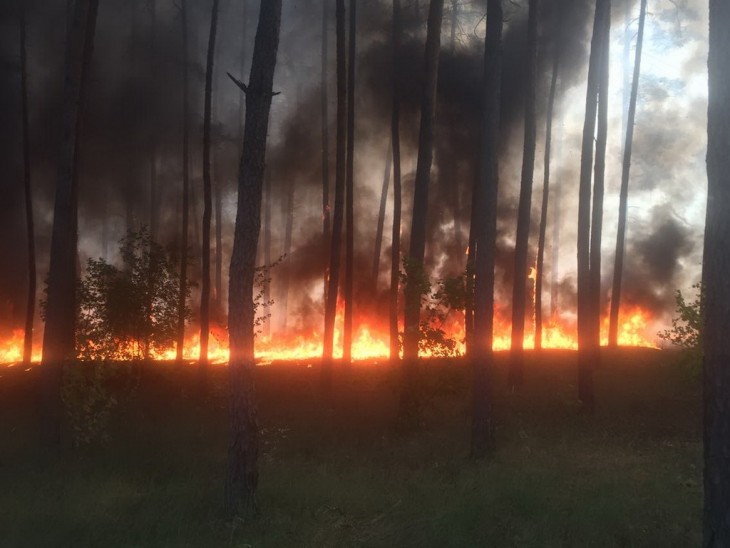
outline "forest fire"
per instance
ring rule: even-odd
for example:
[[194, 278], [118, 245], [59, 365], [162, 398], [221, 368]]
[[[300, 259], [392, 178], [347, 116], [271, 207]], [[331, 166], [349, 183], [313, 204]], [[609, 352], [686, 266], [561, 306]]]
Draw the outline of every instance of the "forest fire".
[[[317, 329], [288, 334], [257, 334], [257, 351], [258, 364], [263, 365], [278, 361], [315, 361], [322, 356], [322, 335]], [[359, 362], [387, 359], [389, 354], [389, 337], [387, 326], [379, 325], [377, 321], [362, 321], [354, 334], [352, 350], [353, 360]], [[652, 324], [652, 316], [638, 307], [622, 311], [618, 338], [620, 346], [647, 347], [657, 347], [648, 332]], [[543, 328], [543, 349], [578, 349], [575, 326], [563, 321], [550, 321]], [[228, 362], [229, 354], [226, 330], [215, 326], [211, 332], [209, 347], [209, 358], [211, 363], [224, 364]], [[11, 337], [0, 344], [0, 363], [13, 364], [22, 361], [23, 330], [14, 330]], [[456, 342], [455, 355], [463, 355], [465, 351], [463, 321], [459, 314], [453, 314], [442, 326], [446, 337]], [[510, 320], [497, 316], [493, 349], [499, 351], [510, 350]], [[183, 354], [186, 361], [190, 362], [196, 360], [199, 354], [199, 332], [187, 337]], [[335, 358], [342, 358], [342, 327], [340, 322], [335, 331]], [[175, 360], [175, 348], [165, 352], [152, 354], [154, 360], [169, 361]], [[525, 335], [525, 349], [534, 349], [534, 334], [528, 330]], [[40, 363], [41, 351], [39, 340], [34, 346], [32, 363]], [[601, 343], [607, 345], [608, 318], [602, 322]], [[422, 352], [423, 357], [432, 357], [434, 353], [427, 350]]]

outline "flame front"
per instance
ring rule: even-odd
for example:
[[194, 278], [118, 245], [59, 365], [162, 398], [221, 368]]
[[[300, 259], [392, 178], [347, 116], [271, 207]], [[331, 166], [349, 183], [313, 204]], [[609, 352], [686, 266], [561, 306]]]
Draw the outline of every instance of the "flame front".
[[[289, 334], [277, 333], [270, 335], [256, 335], [256, 353], [258, 362], [265, 365], [275, 361], [314, 361], [322, 357], [323, 345], [321, 331], [312, 329]], [[353, 338], [352, 356], [355, 361], [370, 361], [387, 359], [389, 355], [389, 333], [387, 328], [371, 318], [363, 318], [357, 325]], [[647, 332], [653, 323], [649, 313], [639, 308], [621, 310], [618, 341], [620, 346], [657, 347], [647, 336]], [[568, 320], [551, 320], [543, 326], [543, 349], [578, 349], [575, 325]], [[211, 363], [224, 364], [229, 361], [228, 333], [223, 327], [213, 327], [209, 343], [209, 359]], [[22, 361], [23, 330], [14, 330], [11, 337], [0, 344], [0, 363], [15, 364]], [[495, 331], [493, 348], [498, 351], [509, 350], [511, 345], [511, 326], [506, 316], [500, 310], [495, 316]], [[455, 340], [457, 353], [463, 354], [465, 350], [463, 317], [455, 312], [443, 327], [447, 336]], [[195, 361], [200, 357], [199, 332], [186, 338], [183, 354], [185, 361]], [[339, 317], [335, 330], [335, 358], [342, 358], [342, 323]], [[166, 352], [153, 354], [155, 360], [175, 360], [175, 352], [174, 347]], [[524, 349], [534, 349], [534, 332], [530, 329], [525, 332]], [[608, 317], [603, 319], [601, 339], [603, 345], [607, 345]], [[33, 354], [33, 362], [40, 362], [42, 349], [36, 344]]]

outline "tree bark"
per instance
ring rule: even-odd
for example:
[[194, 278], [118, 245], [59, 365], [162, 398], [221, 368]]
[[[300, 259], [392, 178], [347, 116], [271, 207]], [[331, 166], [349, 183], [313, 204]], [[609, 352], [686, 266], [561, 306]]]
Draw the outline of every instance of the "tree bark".
[[[294, 184], [290, 179], [286, 184], [285, 220], [284, 233], [284, 255], [289, 263], [291, 263], [292, 240], [294, 219]], [[281, 277], [281, 283], [282, 287], [280, 292], [281, 304], [280, 302], [281, 315], [280, 326], [283, 331], [286, 331], [288, 318], [288, 300], [290, 284], [290, 273], [287, 267]]]
[[475, 241], [474, 312], [474, 337], [472, 342], [474, 349], [471, 353], [474, 378], [471, 454], [473, 458], [483, 458], [494, 451], [494, 424], [492, 408], [492, 391], [491, 370], [493, 362], [493, 349], [494, 272], [496, 249], [496, 228], [498, 185], [498, 169], [502, 55], [501, 50], [502, 22], [503, 17], [501, 0], [489, 0], [487, 6], [487, 23], [485, 43], [479, 162], [478, 174], [474, 186], [473, 199], [476, 204], [472, 211], [478, 211], [478, 219], [472, 219]]
[[[272, 215], [271, 210], [272, 197], [271, 168], [265, 171], [265, 177], [263, 193], [264, 206], [264, 263], [267, 268], [271, 268], [272, 263], [271, 248], [272, 237], [271, 224]], [[267, 312], [270, 312], [271, 294], [271, 284], [269, 279], [264, 286], [264, 293], [263, 297]], [[264, 335], [271, 335], [271, 318], [269, 317], [266, 322], [264, 328]]]
[[61, 407], [60, 395], [63, 365], [75, 360], [75, 330], [76, 318], [75, 295], [77, 251], [77, 208], [76, 169], [78, 138], [78, 130], [85, 78], [93, 49], [98, 0], [76, 0], [69, 34], [67, 40], [62, 111], [62, 125], [51, 244], [45, 329], [43, 342], [41, 415], [43, 420], [43, 438], [47, 445], [56, 446], [60, 441]]
[[586, 410], [592, 411], [594, 407], [593, 372], [593, 362], [597, 349], [592, 346], [591, 323], [590, 237], [591, 225], [591, 175], [593, 166], [594, 139], [596, 123], [597, 102], [601, 69], [602, 50], [604, 42], [603, 33], [606, 26], [605, 22], [610, 16], [610, 0], [597, 0], [596, 5], [589, 63], [585, 115], [582, 144], [579, 191], [577, 246], [578, 307], [578, 397]]
[[254, 377], [255, 362], [254, 349], [254, 328], [256, 311], [253, 300], [255, 265], [261, 222], [262, 189], [264, 176], [267, 135], [279, 38], [282, 0], [262, 0], [248, 87], [246, 93], [246, 116], [239, 176], [237, 211], [229, 279], [230, 379], [231, 402], [230, 411], [231, 430], [229, 439], [228, 466], [225, 489], [225, 510], [230, 515], [249, 516], [257, 512], [256, 491], [258, 480], [258, 431]]
[[391, 137], [386, 154], [386, 161], [381, 191], [381, 195], [377, 225], [371, 273], [371, 290], [373, 297], [377, 292], [377, 283], [379, 275], [383, 232], [388, 193], [392, 167], [392, 151], [393, 145]]
[[321, 376], [322, 394], [325, 401], [332, 403], [332, 363], [334, 340], [334, 327], [338, 294], [340, 263], [340, 254], [346, 172], [346, 126], [347, 94], [345, 36], [345, 5], [344, 0], [336, 0], [336, 51], [337, 73], [337, 118], [335, 192], [332, 234], [330, 251], [329, 274], [325, 313], [325, 322]]
[[730, 431], [730, 353], [728, 349], [727, 326], [730, 321], [730, 290], [727, 274], [730, 264], [730, 217], [728, 213], [730, 206], [730, 63], [727, 53], [730, 49], [730, 4], [720, 0], [709, 0], [709, 45], [708, 142], [707, 157], [708, 191], [704, 245], [703, 277], [704, 341], [703, 384], [704, 422], [704, 489], [703, 548], [718, 548], [730, 546]]
[[353, 318], [354, 234], [354, 144], [355, 122], [355, 93], [356, 35], [356, 16], [357, 0], [350, 0], [349, 27], [347, 98], [348, 109], [347, 116], [347, 156], [346, 179], [346, 249], [345, 272], [344, 303], [343, 348], [343, 363], [348, 366], [351, 362]]
[[639, 22], [633, 74], [627, 119], [622, 170], [622, 176], [619, 200], [619, 213], [612, 289], [609, 322], [608, 345], [614, 347], [618, 346], [618, 326], [623, 269], [629, 181], [634, 127], [640, 70], [644, 28], [647, 0], [641, 0]]
[[320, 93], [321, 118], [322, 186], [322, 236], [323, 284], [323, 302], [326, 303], [327, 287], [327, 278], [329, 259], [330, 228], [331, 220], [330, 210], [329, 157], [329, 129], [328, 106], [328, 41], [329, 0], [322, 0], [322, 27]]
[[590, 340], [590, 346], [594, 351], [593, 364], [594, 368], [600, 364], [601, 272], [601, 250], [606, 153], [608, 125], [607, 112], [608, 106], [610, 26], [610, 13], [604, 20], [603, 41], [601, 52], [601, 60], [598, 91], [598, 111], [596, 145], [596, 153], [594, 165], [594, 176], [590, 244]]
[[538, 0], [529, 0], [528, 31], [528, 53], [525, 70], [525, 104], [524, 145], [516, 236], [514, 278], [512, 305], [512, 322], [509, 382], [513, 388], [521, 385], [523, 381], [524, 339], [524, 331], [526, 311], [526, 300], [528, 280], [527, 259], [531, 212], [531, 200], [534, 172], [536, 137], [535, 95], [536, 81]]
[[183, 88], [183, 133], [182, 162], [182, 216], [180, 262], [180, 284], [178, 298], [178, 316], [176, 354], [176, 361], [178, 365], [182, 364], [184, 344], [186, 315], [185, 314], [187, 291], [188, 252], [189, 196], [190, 188], [189, 181], [189, 73], [187, 9], [187, 0], [181, 0], [180, 4], [182, 36]]
[[400, 0], [393, 0], [392, 54], [393, 58], [391, 136], [393, 160], [393, 212], [389, 308], [390, 348], [390, 359], [393, 364], [400, 360], [400, 351], [398, 317], [398, 301], [400, 272], [401, 193], [400, 125], [400, 52], [402, 33], [402, 16]]
[[554, 38], [555, 42], [553, 54], [553, 60], [546, 115], [546, 126], [544, 160], [544, 169], [543, 190], [540, 219], [535, 279], [535, 349], [539, 351], [542, 347], [543, 318], [542, 311], [542, 298], [545, 243], [550, 192], [550, 175], [553, 115], [557, 84], [560, 56], [561, 20], [562, 15], [559, 11], [555, 17]]
[[441, 28], [443, 13], [443, 0], [431, 0], [429, 9], [425, 55], [425, 72], [423, 92], [421, 100], [421, 113], [418, 155], [414, 188], [414, 200], [409, 251], [409, 271], [405, 289], [404, 354], [404, 374], [401, 388], [400, 415], [407, 422], [418, 422], [417, 378], [418, 356], [420, 332], [419, 327], [421, 304], [421, 288], [418, 280], [423, 274], [426, 239], [426, 225], [428, 209], [428, 194], [433, 156], [434, 131]]
[[[151, 241], [156, 242], [158, 238], [159, 224], [159, 201], [157, 183], [157, 148], [156, 129], [151, 127], [149, 137], [149, 186], [150, 190], [149, 219], [149, 229]], [[156, 15], [156, 0], [148, 0], [148, 6], [150, 13], [150, 39], [149, 46], [150, 50], [152, 78], [156, 77], [158, 66], [157, 60], [156, 41], [157, 22]]]
[[28, 282], [26, 308], [23, 354], [23, 363], [28, 367], [32, 358], [33, 332], [35, 313], [36, 291], [36, 276], [35, 238], [31, 176], [29, 119], [28, 108], [28, 95], [26, 33], [27, 25], [25, 4], [22, 5], [20, 16], [20, 58], [21, 80], [21, 105], [23, 144], [23, 170], [27, 239]]
[[202, 270], [200, 316], [200, 345], [199, 368], [199, 389], [205, 394], [207, 376], [210, 323], [210, 248], [212, 205], [211, 161], [211, 124], [212, 90], [216, 41], [219, 0], [214, 0], [212, 6], [205, 81], [203, 144], [203, 181], [204, 203], [202, 237]]

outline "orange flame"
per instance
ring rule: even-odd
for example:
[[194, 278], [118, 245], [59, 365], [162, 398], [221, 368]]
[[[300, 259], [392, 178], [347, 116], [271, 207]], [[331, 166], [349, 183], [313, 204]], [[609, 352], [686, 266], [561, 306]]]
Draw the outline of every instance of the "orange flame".
[[[315, 329], [290, 334], [280, 333], [265, 336], [260, 334], [256, 338], [256, 352], [259, 363], [266, 364], [276, 361], [301, 360], [318, 360], [322, 354], [323, 345], [321, 332]], [[389, 354], [389, 332], [387, 326], [370, 318], [364, 318], [358, 323], [353, 338], [352, 356], [355, 361], [388, 359]], [[620, 346], [657, 347], [647, 336], [652, 326], [652, 315], [639, 307], [621, 310], [618, 338]], [[543, 325], [543, 348], [560, 349], [578, 349], [575, 323], [568, 320], [558, 318]], [[209, 343], [209, 359], [211, 363], [224, 364], [229, 360], [228, 334], [224, 327], [213, 327]], [[11, 337], [0, 343], [0, 363], [16, 365], [22, 360], [23, 330], [14, 330]], [[507, 350], [511, 347], [511, 325], [504, 312], [499, 309], [495, 315], [493, 348], [498, 351]], [[443, 327], [447, 336], [455, 340], [457, 353], [463, 354], [465, 350], [463, 317], [455, 312]], [[185, 361], [197, 361], [200, 352], [199, 333], [194, 333], [186, 339], [183, 354]], [[342, 322], [340, 314], [335, 329], [335, 358], [342, 358]], [[175, 360], [175, 348], [165, 352], [154, 354], [153, 358], [159, 360]], [[529, 327], [525, 334], [524, 349], [534, 349], [534, 334]], [[608, 317], [603, 319], [601, 340], [603, 345], [607, 344]], [[38, 363], [41, 357], [41, 346], [35, 346], [33, 354], [33, 362]], [[429, 357], [429, 353], [423, 353], [424, 357]]]

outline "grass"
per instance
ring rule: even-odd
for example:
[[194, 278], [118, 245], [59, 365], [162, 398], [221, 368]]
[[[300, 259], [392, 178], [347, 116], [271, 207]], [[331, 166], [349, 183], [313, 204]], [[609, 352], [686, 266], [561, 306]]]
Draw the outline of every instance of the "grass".
[[515, 394], [507, 392], [505, 362], [501, 357], [496, 372], [497, 454], [489, 461], [475, 463], [468, 460], [470, 372], [461, 362], [429, 363], [423, 368], [424, 426], [419, 432], [403, 433], [394, 428], [398, 374], [381, 366], [355, 367], [348, 379], [338, 378], [340, 400], [334, 413], [323, 410], [317, 401], [318, 369], [279, 364], [258, 370], [262, 443], [259, 501], [261, 516], [250, 522], [229, 522], [221, 514], [226, 451], [227, 406], [225, 370], [215, 371], [213, 393], [204, 407], [195, 401], [193, 371], [177, 371], [165, 364], [146, 371], [140, 387], [122, 400], [105, 445], [76, 450], [67, 445], [54, 456], [36, 450], [34, 404], [38, 370], [0, 369], [0, 546], [261, 547], [433, 546], [546, 547], [684, 547], [700, 544], [701, 496], [701, 449], [699, 382], [677, 366], [670, 353], [645, 350], [623, 350], [607, 354], [601, 369], [596, 372], [597, 412], [592, 416], [581, 414], [575, 400], [575, 355], [570, 352], [547, 352], [539, 358], [528, 354], [524, 389]]

